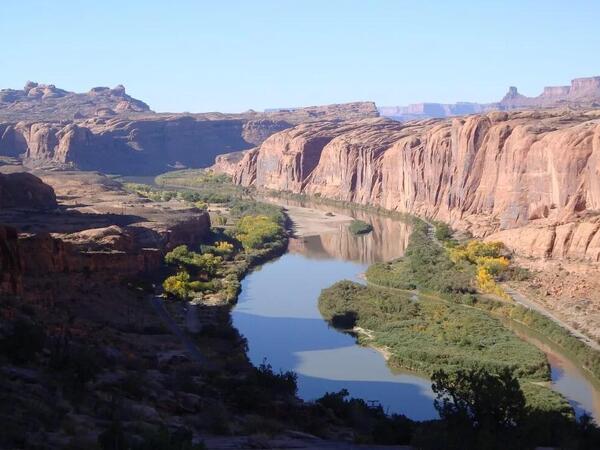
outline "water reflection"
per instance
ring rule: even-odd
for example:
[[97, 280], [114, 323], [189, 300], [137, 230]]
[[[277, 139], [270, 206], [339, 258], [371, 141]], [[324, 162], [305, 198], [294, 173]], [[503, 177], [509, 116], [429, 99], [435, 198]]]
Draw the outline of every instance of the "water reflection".
[[433, 407], [433, 394], [428, 380], [406, 373], [395, 374], [391, 372], [382, 356], [374, 350], [356, 345], [354, 338], [329, 327], [318, 312], [317, 301], [320, 290], [343, 278], [357, 280], [357, 276], [366, 269], [366, 265], [355, 262], [331, 259], [312, 259], [304, 255], [288, 253], [249, 275], [242, 283], [242, 292], [233, 314], [234, 324], [247, 339], [249, 344], [249, 357], [254, 364], [260, 364], [266, 357], [275, 369], [294, 370], [298, 375], [299, 395], [305, 399], [315, 399], [328, 392], [347, 388], [352, 396], [378, 401], [390, 412], [402, 413], [419, 420], [432, 418], [437, 415]]
[[541, 349], [547, 356], [551, 369], [552, 388], [563, 394], [570, 402], [577, 416], [581, 416], [585, 413], [593, 416], [596, 422], [600, 424], [600, 387], [597, 382], [582, 369], [567, 353], [562, 351], [542, 336], [526, 327], [514, 322], [509, 322], [505, 324], [521, 338]]
[[350, 232], [347, 223], [339, 223], [335, 231], [291, 239], [290, 246], [290, 252], [300, 253], [312, 258], [333, 258], [354, 261], [369, 264], [380, 261], [388, 261], [402, 256], [407, 245], [411, 230], [411, 225], [405, 222], [358, 209], [350, 209], [304, 201], [284, 199], [271, 199], [284, 206], [293, 206], [320, 210], [332, 214], [347, 215], [364, 221], [372, 225], [373, 231], [364, 235], [356, 236]]

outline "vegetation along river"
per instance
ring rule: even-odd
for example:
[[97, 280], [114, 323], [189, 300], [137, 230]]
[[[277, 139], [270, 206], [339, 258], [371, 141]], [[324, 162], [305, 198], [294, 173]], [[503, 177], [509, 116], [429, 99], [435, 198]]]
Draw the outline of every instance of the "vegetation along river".
[[[370, 264], [401, 257], [406, 246], [411, 230], [410, 225], [399, 220], [363, 211], [288, 200], [278, 200], [285, 205], [296, 229], [286, 254], [249, 274], [242, 283], [242, 291], [233, 313], [233, 323], [247, 339], [250, 359], [257, 366], [266, 359], [276, 370], [292, 370], [298, 374], [298, 392], [300, 397], [308, 400], [317, 398], [328, 392], [347, 389], [352, 396], [380, 403], [389, 413], [401, 413], [417, 421], [437, 417], [433, 404], [434, 397], [428, 379], [414, 373], [393, 371], [387, 365], [383, 354], [373, 349], [357, 345], [353, 336], [334, 329], [322, 317], [317, 306], [320, 291], [343, 279], [362, 282], [361, 276]], [[520, 337], [535, 345], [547, 355], [551, 368], [552, 386], [569, 400], [578, 415], [586, 412], [600, 421], [600, 390], [597, 384], [566, 354], [546, 341], [542, 337], [514, 324], [506, 324]], [[365, 235], [354, 235], [348, 231], [349, 222], [354, 216], [373, 225], [373, 231]]]

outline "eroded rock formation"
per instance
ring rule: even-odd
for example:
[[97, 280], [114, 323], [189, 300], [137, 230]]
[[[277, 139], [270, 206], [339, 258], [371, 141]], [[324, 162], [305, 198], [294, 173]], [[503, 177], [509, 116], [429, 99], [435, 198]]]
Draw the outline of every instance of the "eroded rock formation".
[[114, 88], [102, 87], [95, 87], [86, 93], [78, 93], [66, 91], [51, 84], [40, 84], [28, 81], [22, 90], [16, 89], [0, 89], [0, 120], [67, 120], [121, 113], [139, 113], [150, 112], [149, 106], [145, 103], [128, 95], [124, 86], [119, 85]]
[[[115, 283], [153, 271], [162, 266], [164, 253], [178, 245], [199, 245], [210, 231], [210, 220], [207, 212], [172, 202], [168, 204], [150, 202], [136, 195], [124, 191], [119, 183], [97, 173], [75, 172], [38, 172], [39, 178], [29, 173], [0, 174], [0, 183], [9, 178], [13, 190], [21, 188], [22, 194], [17, 203], [4, 202], [0, 208], [0, 222], [11, 226], [0, 226], [0, 294], [21, 294], [29, 298], [50, 299], [64, 291], [65, 287], [78, 288], [90, 283]], [[31, 196], [31, 184], [50, 198]], [[0, 198], [4, 199], [4, 191], [0, 190]], [[47, 202], [53, 207], [50, 211]], [[55, 191], [59, 200], [57, 205]]]
[[0, 173], [0, 208], [43, 209], [52, 209], [57, 207], [56, 197], [54, 191], [51, 187], [44, 183], [37, 177], [28, 173], [18, 173], [4, 174]]
[[18, 157], [33, 167], [64, 167], [113, 173], [142, 175], [162, 173], [174, 168], [193, 167], [206, 167], [212, 163], [217, 155], [251, 148], [262, 143], [270, 135], [300, 123], [321, 120], [345, 120], [379, 116], [374, 103], [368, 102], [318, 106], [260, 113], [252, 111], [239, 114], [205, 113], [199, 114], [157, 114], [152, 112], [146, 104], [127, 95], [123, 87], [109, 88], [94, 88], [86, 94], [77, 94], [52, 87], [29, 82], [23, 90], [0, 90], [0, 156]]
[[271, 136], [258, 149], [247, 152], [233, 171], [236, 183], [270, 189], [320, 195], [334, 199], [374, 205], [447, 221], [476, 235], [500, 239], [519, 252], [534, 256], [568, 257], [600, 261], [600, 182], [600, 111], [576, 112], [550, 110], [529, 112], [495, 112], [464, 118], [433, 120], [403, 124], [385, 119], [371, 119], [349, 122], [304, 124]]

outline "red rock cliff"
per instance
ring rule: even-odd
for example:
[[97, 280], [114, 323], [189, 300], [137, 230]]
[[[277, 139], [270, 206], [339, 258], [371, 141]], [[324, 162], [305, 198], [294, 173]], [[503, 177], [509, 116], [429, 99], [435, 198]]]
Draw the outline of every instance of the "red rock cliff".
[[240, 184], [299, 193], [318, 194], [335, 199], [375, 205], [447, 221], [480, 236], [500, 237], [510, 246], [524, 254], [600, 260], [600, 222], [595, 212], [600, 209], [600, 112], [574, 113], [554, 110], [542, 112], [497, 112], [451, 120], [433, 120], [402, 124], [383, 119], [369, 119], [353, 122], [304, 124], [271, 136], [258, 149], [247, 152], [236, 168], [234, 178]]

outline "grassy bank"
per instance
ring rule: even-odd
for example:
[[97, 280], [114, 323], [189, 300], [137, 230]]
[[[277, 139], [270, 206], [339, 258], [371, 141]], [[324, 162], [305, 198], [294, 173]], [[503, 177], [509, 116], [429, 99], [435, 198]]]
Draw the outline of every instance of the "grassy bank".
[[545, 317], [507, 301], [495, 301], [480, 295], [482, 291], [496, 293], [498, 278], [512, 276], [513, 271], [500, 245], [472, 241], [462, 245], [452, 240], [448, 229], [432, 231], [427, 223], [416, 220], [404, 257], [391, 262], [373, 264], [366, 272], [368, 287], [345, 281], [323, 291], [319, 303], [323, 316], [333, 324], [343, 328], [359, 327], [370, 331], [357, 337], [361, 343], [387, 349], [390, 355], [389, 363], [393, 366], [409, 369], [430, 375], [437, 370], [452, 371], [477, 367], [494, 373], [508, 367], [519, 378], [529, 406], [568, 414], [571, 409], [563, 396], [538, 383], [549, 380], [549, 368], [545, 355], [533, 345], [522, 340], [502, 324], [501, 319], [508, 318], [525, 324], [573, 353], [578, 350], [583, 353], [581, 363], [590, 368], [596, 367], [596, 357], [589, 354], [582, 343]]
[[320, 311], [327, 320], [339, 323], [339, 318], [355, 316], [355, 326], [373, 331], [371, 343], [391, 351], [390, 363], [395, 366], [430, 374], [439, 369], [451, 370], [468, 367], [480, 367], [494, 371], [506, 367], [514, 369], [518, 377], [537, 380], [549, 380], [549, 369], [544, 354], [533, 346], [524, 342], [503, 326], [500, 321], [479, 310], [445, 303], [413, 298], [414, 294], [397, 292], [369, 287], [346, 281], [342, 281], [322, 292], [319, 303]]

